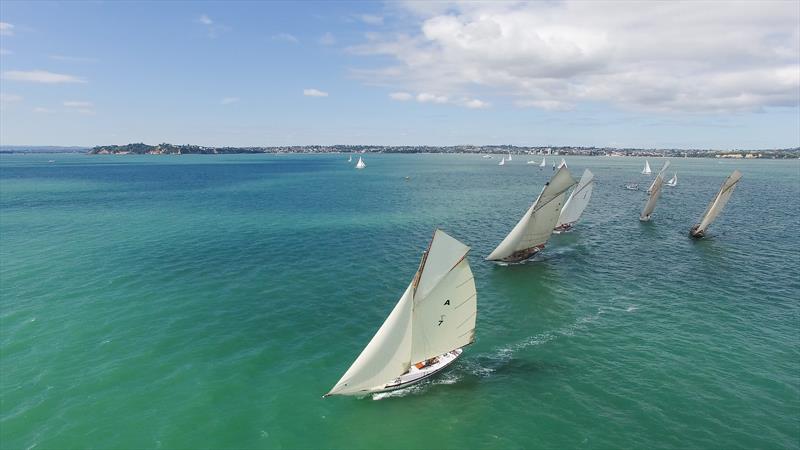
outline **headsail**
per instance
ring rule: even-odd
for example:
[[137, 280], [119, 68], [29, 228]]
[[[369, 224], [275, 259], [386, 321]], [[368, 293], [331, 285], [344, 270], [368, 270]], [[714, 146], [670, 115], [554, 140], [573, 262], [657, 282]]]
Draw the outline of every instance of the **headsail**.
[[574, 223], [579, 219], [590, 200], [594, 184], [594, 175], [586, 168], [577, 186], [572, 192], [561, 210], [560, 215], [555, 228]]
[[466, 258], [469, 248], [457, 240], [437, 229], [415, 276], [389, 316], [366, 347], [328, 395], [361, 395], [381, 390], [390, 382], [408, 371], [412, 363], [420, 362], [462, 347], [473, 342], [477, 307], [476, 292], [472, 273]]
[[715, 197], [709, 205], [704, 213], [696, 230], [692, 230], [696, 233], [700, 234], [704, 233], [722, 211], [729, 200], [733, 192], [736, 185], [740, 181], [742, 174], [737, 170], [735, 170], [725, 181]]
[[537, 199], [512, 230], [498, 246], [486, 259], [497, 261], [520, 261], [532, 256], [536, 248], [542, 248], [549, 238], [557, 221], [565, 199], [566, 191], [576, 183], [567, 168], [560, 168], [553, 176], [542, 191]]

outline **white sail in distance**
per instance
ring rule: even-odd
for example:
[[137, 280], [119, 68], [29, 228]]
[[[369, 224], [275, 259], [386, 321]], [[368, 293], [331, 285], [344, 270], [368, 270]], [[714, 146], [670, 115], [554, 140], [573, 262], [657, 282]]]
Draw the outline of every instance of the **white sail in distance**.
[[566, 162], [564, 158], [562, 158], [560, 164], [559, 162], [558, 168], [564, 167], [568, 167]]
[[557, 221], [564, 203], [567, 190], [576, 184], [576, 180], [572, 177], [567, 168], [562, 168], [557, 171], [546, 185], [536, 200], [511, 231], [498, 246], [486, 259], [494, 261], [519, 262], [529, 258], [542, 249], [552, 233]]
[[673, 187], [677, 186], [677, 181], [678, 181], [677, 177], [677, 173], [674, 173], [672, 178], [665, 184], [668, 186]]
[[649, 221], [650, 217], [654, 210], [657, 202], [662, 192], [663, 174], [659, 173], [648, 190], [649, 194], [648, 200], [645, 205], [640, 215], [640, 221]]
[[547, 158], [543, 157], [542, 161], [539, 166], [542, 168], [544, 168], [546, 165], [546, 159]]
[[501, 166], [505, 165], [505, 158], [504, 158], [497, 164]]
[[508, 159], [506, 160], [511, 161], [512, 161], [512, 156], [510, 152], [508, 154]]
[[355, 167], [358, 169], [362, 169], [366, 167], [366, 165], [363, 161], [361, 157], [359, 157], [358, 161]]
[[648, 161], [646, 159], [644, 168], [641, 173], [644, 174], [648, 175], [652, 173], [651, 170], [650, 166]]
[[561, 210], [560, 215], [555, 228], [568, 228], [579, 219], [590, 200], [594, 184], [594, 177], [591, 171], [586, 168], [578, 184], [572, 192]]
[[722, 211], [729, 200], [737, 184], [740, 180], [742, 175], [738, 170], [734, 170], [734, 172], [725, 180], [717, 194], [705, 211], [696, 229], [693, 229], [693, 233], [702, 235], [718, 216]]
[[473, 343], [477, 308], [477, 296], [473, 276], [466, 257], [470, 248], [437, 228], [416, 274], [385, 322], [335, 386], [325, 395], [363, 395], [383, 390], [387, 384], [408, 371], [412, 364], [429, 359]]

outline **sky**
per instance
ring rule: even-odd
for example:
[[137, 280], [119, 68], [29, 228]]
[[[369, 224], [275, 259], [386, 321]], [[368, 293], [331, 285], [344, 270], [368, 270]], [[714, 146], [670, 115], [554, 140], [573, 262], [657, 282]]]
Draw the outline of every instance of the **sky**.
[[362, 2], [192, 2], [0, 1], [0, 145], [103, 145], [135, 142], [235, 146], [325, 145], [415, 145], [510, 144], [524, 146], [581, 146], [659, 148], [784, 148], [800, 146], [800, 1], [712, 1]]

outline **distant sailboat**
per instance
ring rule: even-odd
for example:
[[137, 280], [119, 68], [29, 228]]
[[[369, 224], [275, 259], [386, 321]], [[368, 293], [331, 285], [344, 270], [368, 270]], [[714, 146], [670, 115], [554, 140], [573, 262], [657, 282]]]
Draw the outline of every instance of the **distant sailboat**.
[[546, 167], [546, 159], [547, 158], [543, 157], [542, 161], [539, 166], [541, 170], [542, 169], [545, 167]]
[[556, 169], [556, 164], [554, 160], [552, 167], [552, 170], [555, 171]]
[[517, 224], [498, 246], [486, 259], [501, 262], [521, 262], [533, 256], [543, 249], [557, 222], [566, 196], [566, 191], [577, 182], [565, 167], [557, 171], [546, 185], [534, 203], [526, 212]]
[[348, 162], [351, 163], [352, 161], [352, 153], [349, 157]]
[[666, 186], [673, 187], [677, 186], [677, 175], [678, 174], [674, 173], [672, 178], [668, 181], [666, 182]]
[[506, 165], [505, 164], [505, 158], [504, 158], [497, 164], [500, 166]]
[[533, 165], [538, 164], [533, 160], [528, 160], [526, 163], [526, 164]]
[[361, 157], [359, 157], [358, 161], [355, 167], [357, 169], [362, 169], [366, 167], [366, 165], [363, 161]]
[[630, 190], [639, 190], [638, 183], [628, 183], [625, 185], [625, 189]]
[[721, 212], [729, 200], [734, 190], [742, 175], [738, 170], [734, 170], [734, 172], [725, 180], [717, 194], [705, 211], [699, 223], [693, 226], [690, 231], [690, 236], [696, 238], [704, 237], [707, 229], [714, 221]]
[[506, 160], [511, 161], [512, 161], [512, 156], [510, 152], [508, 154], [508, 159]]
[[564, 167], [566, 168], [568, 167], [566, 162], [564, 158], [562, 158], [560, 164], [559, 162], [558, 168]]
[[482, 158], [492, 158], [492, 156], [487, 154], [488, 155], [483, 155]]
[[652, 172], [648, 161], [646, 159], [644, 168], [641, 173], [646, 175], [650, 175]]
[[462, 354], [462, 347], [473, 343], [477, 310], [477, 295], [472, 272], [466, 257], [470, 248], [443, 232], [437, 229], [414, 277], [394, 308], [372, 339], [337, 383], [325, 396], [338, 395], [353, 395], [360, 396], [403, 388], [420, 381], [444, 369]]
[[554, 229], [555, 234], [571, 230], [574, 225], [578, 220], [587, 206], [592, 194], [594, 183], [594, 175], [586, 168], [578, 184], [572, 192], [561, 210], [559, 218]]
[[640, 221], [649, 221], [654, 210], [657, 202], [662, 192], [662, 187], [664, 179], [664, 174], [670, 163], [669, 161], [666, 161], [647, 191], [649, 195], [648, 200], [640, 215]]

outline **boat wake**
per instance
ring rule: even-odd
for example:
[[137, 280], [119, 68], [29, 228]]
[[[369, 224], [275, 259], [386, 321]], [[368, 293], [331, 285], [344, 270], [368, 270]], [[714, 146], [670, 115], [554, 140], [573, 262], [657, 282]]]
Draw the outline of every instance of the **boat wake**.
[[387, 392], [372, 394], [372, 399], [376, 401], [391, 398], [400, 398], [420, 393], [426, 390], [431, 386], [442, 385], [449, 385], [454, 384], [461, 380], [462, 377], [458, 374], [453, 372], [448, 372], [405, 388]]

